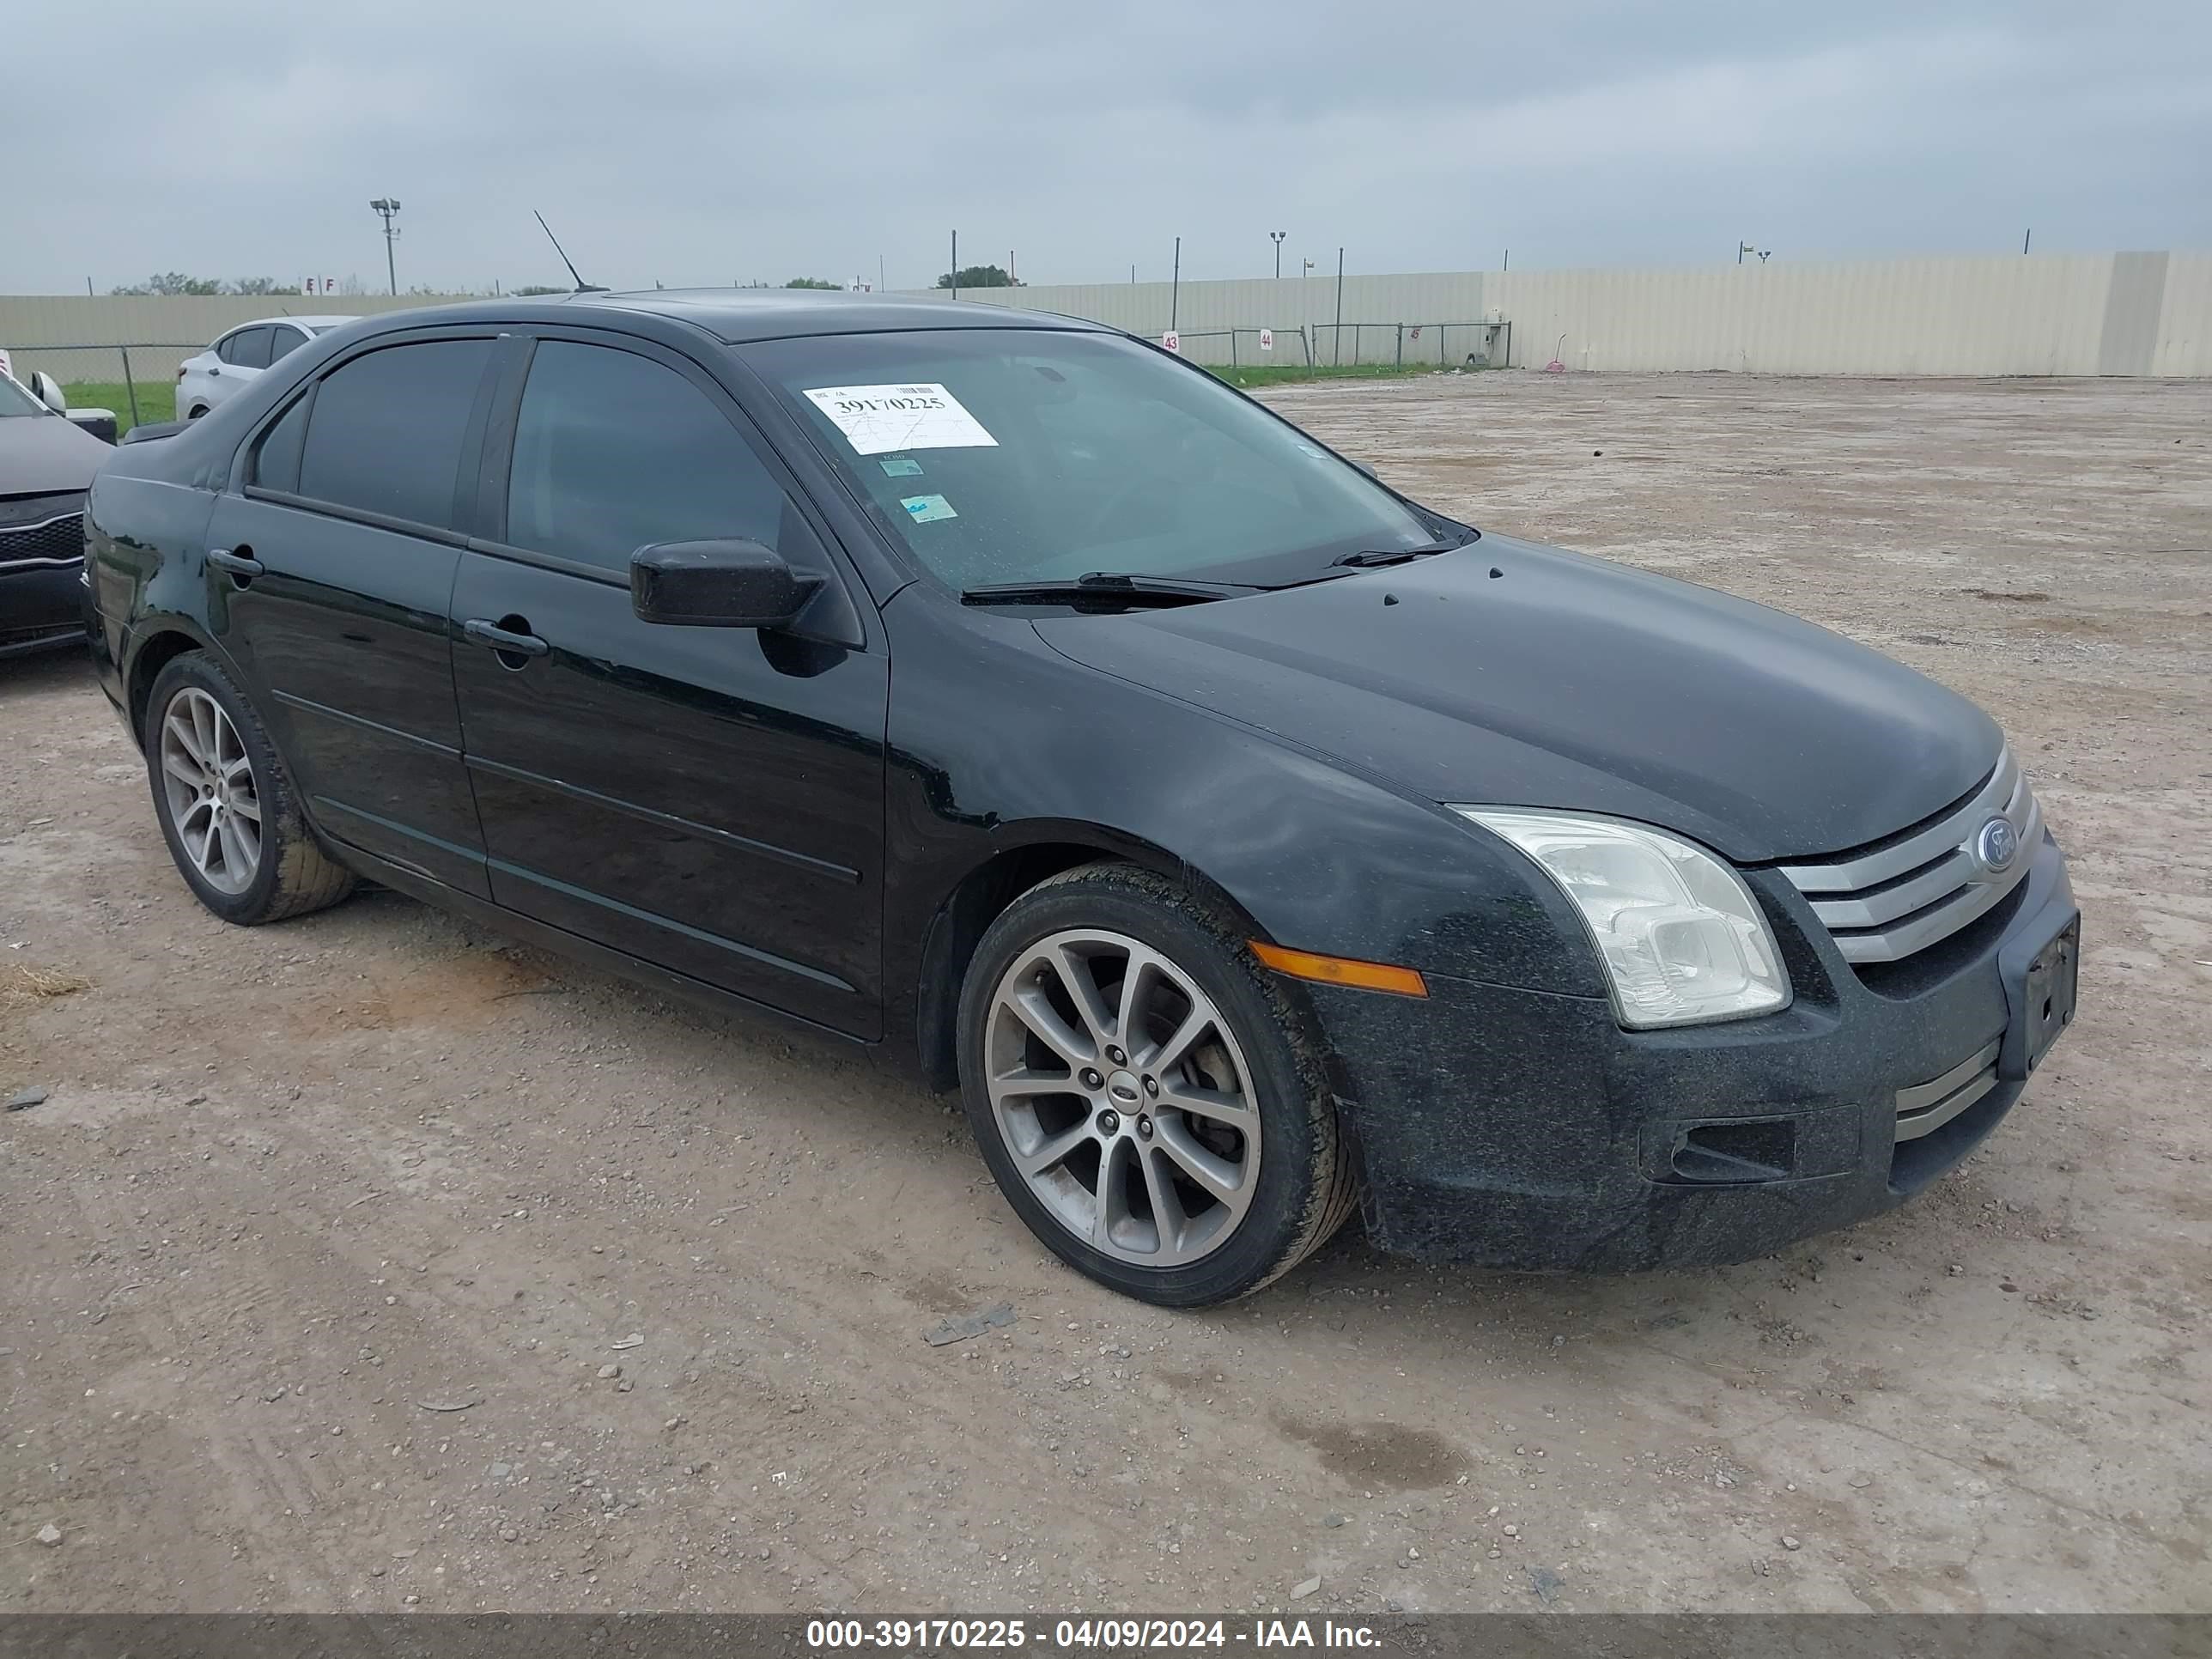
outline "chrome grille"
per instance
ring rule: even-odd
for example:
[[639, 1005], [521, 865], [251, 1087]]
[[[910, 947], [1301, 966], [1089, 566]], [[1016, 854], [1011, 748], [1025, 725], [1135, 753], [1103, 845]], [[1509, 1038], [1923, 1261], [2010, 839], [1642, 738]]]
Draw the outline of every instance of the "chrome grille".
[[[1899, 961], [1951, 935], [1995, 906], [2024, 879], [2043, 835], [2042, 812], [2008, 746], [1989, 779], [1972, 796], [1933, 823], [1889, 844], [1836, 860], [1784, 866], [1779, 872], [1808, 899], [1816, 916], [1828, 927], [1844, 958], [1856, 963]], [[2015, 854], [2003, 870], [1992, 870], [1977, 850], [1985, 826], [2000, 817], [2009, 824], [2016, 839]]]
[[0, 526], [0, 568], [20, 566], [64, 567], [81, 562], [86, 551], [82, 513], [71, 512], [33, 525]]

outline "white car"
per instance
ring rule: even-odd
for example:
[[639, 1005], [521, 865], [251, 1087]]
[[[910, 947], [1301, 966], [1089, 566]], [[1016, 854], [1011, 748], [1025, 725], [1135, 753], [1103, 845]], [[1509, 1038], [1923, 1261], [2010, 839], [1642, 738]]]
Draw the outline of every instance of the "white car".
[[351, 316], [320, 315], [264, 319], [236, 327], [218, 338], [210, 348], [185, 360], [178, 369], [175, 403], [178, 419], [196, 419], [246, 387], [266, 368], [319, 334], [356, 319]]

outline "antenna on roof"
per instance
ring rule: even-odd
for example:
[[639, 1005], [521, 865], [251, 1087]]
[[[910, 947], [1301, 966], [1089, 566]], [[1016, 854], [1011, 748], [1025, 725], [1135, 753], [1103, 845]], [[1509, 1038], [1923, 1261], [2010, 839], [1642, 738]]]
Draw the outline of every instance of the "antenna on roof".
[[575, 283], [575, 291], [579, 293], [610, 291], [603, 286], [586, 283], [582, 278], [539, 212], [533, 209], [533, 215], [560, 256]]

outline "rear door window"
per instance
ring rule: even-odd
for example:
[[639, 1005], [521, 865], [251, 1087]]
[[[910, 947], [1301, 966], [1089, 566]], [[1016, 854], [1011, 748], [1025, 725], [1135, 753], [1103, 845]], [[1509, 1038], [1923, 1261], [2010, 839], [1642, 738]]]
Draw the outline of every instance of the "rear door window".
[[269, 362], [269, 328], [263, 326], [241, 330], [227, 338], [217, 349], [217, 356], [226, 363], [242, 368], [264, 368]]
[[417, 342], [379, 349], [347, 362], [319, 383], [301, 449], [297, 493], [316, 501], [441, 529], [457, 529], [456, 495], [471, 411], [492, 356], [493, 342], [483, 338]]
[[306, 337], [297, 329], [285, 325], [273, 325], [270, 331], [270, 338], [268, 362], [272, 365], [304, 343]]

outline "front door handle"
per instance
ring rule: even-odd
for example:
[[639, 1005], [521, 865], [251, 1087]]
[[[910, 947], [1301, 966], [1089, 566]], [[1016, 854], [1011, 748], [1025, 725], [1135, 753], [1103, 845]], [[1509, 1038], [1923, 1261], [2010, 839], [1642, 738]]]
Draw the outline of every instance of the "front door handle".
[[471, 619], [464, 623], [463, 634], [468, 640], [498, 652], [532, 657], [543, 656], [550, 651], [550, 646], [546, 641], [529, 632], [511, 630], [487, 620]]
[[243, 582], [264, 574], [265, 568], [262, 562], [243, 552], [218, 548], [210, 548], [205, 555], [208, 562], [228, 572]]

